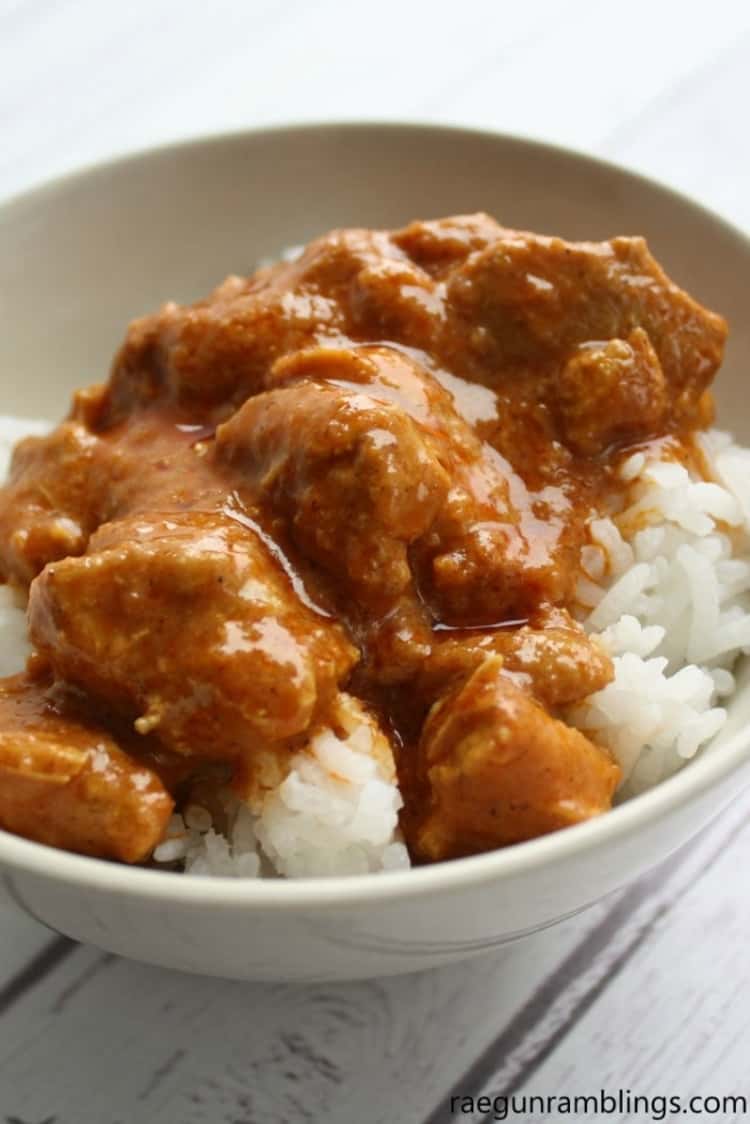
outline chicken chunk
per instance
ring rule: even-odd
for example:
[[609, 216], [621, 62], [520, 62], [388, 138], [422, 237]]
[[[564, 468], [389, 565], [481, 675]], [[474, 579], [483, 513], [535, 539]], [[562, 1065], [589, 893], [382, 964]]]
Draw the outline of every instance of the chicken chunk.
[[[559, 239], [505, 229], [496, 242], [469, 256], [448, 280], [447, 299], [455, 312], [486, 329], [481, 341], [486, 363], [496, 362], [506, 376], [510, 370], [539, 372], [566, 360], [582, 343], [627, 338], [638, 327], [645, 331], [657, 356], [670, 391], [674, 416], [690, 420], [720, 363], [727, 331], [725, 320], [703, 308], [664, 274], [641, 238], [618, 237], [604, 243], [569, 243]], [[555, 383], [549, 385], [548, 396], [554, 402]]]
[[[332, 289], [359, 267], [357, 255], [340, 262], [334, 243], [326, 241], [325, 246], [313, 243], [300, 262], [262, 269], [248, 279], [230, 276], [206, 299], [184, 307], [170, 301], [158, 313], [133, 321], [113, 365], [105, 424], [117, 424], [136, 410], [160, 401], [199, 411], [216, 410], [218, 420], [227, 415], [227, 402], [238, 405], [260, 390], [267, 370], [279, 356], [344, 333], [346, 319]], [[322, 285], [321, 267], [327, 278]]]
[[102, 524], [140, 513], [223, 509], [230, 487], [203, 455], [199, 438], [212, 434], [213, 428], [181, 423], [181, 416], [144, 411], [130, 418], [126, 428], [94, 432], [106, 406], [106, 388], [94, 387], [76, 394], [70, 418], [46, 437], [34, 437], [21, 442], [16, 449], [9, 482], [0, 489], [0, 576], [26, 586], [48, 563], [84, 553], [91, 535]]
[[455, 268], [461, 266], [472, 253], [486, 249], [491, 244], [498, 241], [506, 233], [501, 225], [489, 215], [481, 213], [453, 216], [435, 220], [415, 221], [393, 235], [393, 242], [406, 253], [414, 263], [438, 280], [442, 280]]
[[82, 424], [70, 420], [46, 437], [28, 437], [15, 448], [9, 482], [0, 491], [0, 578], [12, 578], [24, 584], [30, 582], [48, 562], [83, 553], [90, 535], [102, 518], [102, 509], [106, 504], [106, 474], [103, 470], [103, 443]]
[[609, 448], [635, 442], [659, 432], [668, 410], [668, 391], [660, 363], [645, 331], [637, 327], [626, 340], [617, 339], [580, 345], [563, 368], [557, 386], [557, 410], [566, 442], [577, 453], [589, 456], [601, 455]]
[[426, 788], [425, 808], [408, 827], [410, 847], [419, 858], [430, 861], [462, 856], [529, 839], [588, 819], [608, 809], [621, 772], [608, 753], [575, 730], [550, 716], [540, 705], [502, 673], [502, 658], [490, 656], [479, 665], [467, 682], [438, 702], [426, 721], [417, 753]]
[[[412, 581], [407, 552], [409, 545], [430, 527], [448, 490], [450, 479], [414, 421], [396, 404], [377, 397], [368, 386], [344, 386], [307, 379], [251, 398], [217, 433], [217, 456], [242, 473], [243, 484], [283, 519], [298, 550], [346, 583], [346, 588], [371, 607], [384, 608], [393, 605]], [[330, 360], [328, 367], [339, 373], [343, 364]]]
[[0, 682], [0, 826], [34, 841], [84, 854], [135, 862], [145, 859], [162, 837], [174, 803], [156, 773], [123, 751], [103, 728], [66, 707], [63, 698], [46, 684], [21, 675]]
[[438, 619], [449, 624], [468, 627], [490, 625], [525, 616], [543, 601], [554, 603], [565, 601], [573, 587], [583, 533], [581, 528], [568, 518], [570, 504], [559, 489], [551, 499], [534, 495], [493, 450], [486, 446], [477, 460], [454, 465], [453, 485], [435, 523], [410, 552], [419, 576], [420, 591]]
[[139, 733], [155, 732], [164, 746], [175, 752], [230, 760], [253, 754], [262, 744], [283, 742], [306, 731], [358, 657], [341, 627], [303, 600], [258, 533], [226, 516], [192, 513], [182, 516], [127, 520], [102, 527], [93, 538], [85, 556], [48, 566], [31, 587], [29, 614], [32, 639], [61, 679], [74, 684], [133, 719]]
[[503, 657], [503, 675], [508, 675], [547, 708], [554, 709], [570, 705], [601, 689], [612, 681], [614, 673], [612, 662], [607, 653], [566, 614], [552, 627], [542, 628], [524, 626], [514, 630], [502, 630], [460, 638], [447, 637], [436, 645], [422, 667], [419, 682], [422, 689], [433, 698], [467, 677], [491, 655]]
[[[567, 593], [578, 556], [573, 536], [562, 534], [562, 522], [547, 510], [543, 519], [537, 517], [522, 482], [492, 449], [482, 442], [458, 410], [453, 396], [417, 359], [392, 347], [370, 345], [349, 349], [309, 349], [278, 361], [268, 376], [269, 385], [294, 389], [308, 429], [315, 424], [317, 452], [301, 423], [285, 429], [281, 418], [285, 399], [278, 399], [278, 436], [265, 436], [266, 445], [296, 467], [295, 479], [307, 484], [301, 468], [318, 458], [328, 486], [312, 496], [319, 534], [329, 534], [327, 555], [314, 551], [312, 556], [339, 571], [349, 552], [335, 546], [354, 538], [353, 570], [363, 556], [374, 571], [375, 582], [358, 580], [353, 587], [360, 597], [398, 573], [389, 586], [389, 602], [408, 587], [407, 560], [421, 593], [440, 619], [493, 623], [537, 603], [542, 587], [553, 601]], [[352, 472], [344, 479], [339, 446], [333, 445], [334, 456], [322, 456], [320, 449], [332, 441], [327, 416], [312, 409], [322, 387], [333, 409], [336, 395], [340, 396], [339, 418], [356, 413], [356, 426], [364, 426], [370, 462], [382, 457], [382, 469]], [[263, 428], [253, 420], [265, 414], [264, 400], [253, 399], [239, 415], [254, 443]], [[398, 527], [393, 512], [403, 512], [405, 500], [411, 510], [418, 504], [421, 517]], [[273, 476], [275, 491], [289, 498], [288, 473]], [[414, 451], [415, 442], [432, 469], [431, 482]], [[308, 521], [306, 508], [297, 508], [294, 519], [304, 527]], [[236, 425], [234, 419], [219, 433], [219, 446]], [[382, 444], [387, 425], [399, 445]], [[409, 441], [398, 438], [406, 424]], [[296, 541], [308, 551], [297, 530]], [[411, 488], [401, 485], [411, 475]], [[329, 512], [335, 520], [329, 533]], [[380, 447], [370, 447], [376, 435]]]

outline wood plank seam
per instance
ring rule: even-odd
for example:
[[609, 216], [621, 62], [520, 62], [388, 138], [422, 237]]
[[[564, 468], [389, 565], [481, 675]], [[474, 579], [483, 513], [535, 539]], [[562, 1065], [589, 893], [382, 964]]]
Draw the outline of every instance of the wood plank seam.
[[69, 938], [60, 936], [53, 939], [23, 968], [14, 975], [0, 990], [0, 1016], [5, 1015], [14, 1004], [29, 991], [57, 969], [61, 963], [70, 957], [80, 946]]
[[[622, 971], [653, 930], [697, 884], [725, 852], [728, 845], [748, 828], [748, 821], [744, 818], [721, 837], [692, 879], [664, 902], [656, 903], [652, 913], [637, 928], [635, 934], [613, 959], [606, 956], [613, 939], [636, 908], [643, 909], [678, 870], [686, 864], [693, 850], [693, 845], [684, 848], [644, 880], [622, 894], [616, 904], [598, 924], [541, 983], [523, 1007], [444, 1096], [423, 1124], [446, 1124], [446, 1107], [454, 1096], [470, 1096], [475, 1100], [482, 1094], [509, 1096], [520, 1090]], [[555, 1018], [572, 984], [586, 971], [590, 973], [600, 960], [592, 982], [563, 1017]], [[528, 1056], [524, 1056], [524, 1046], [545, 1021], [552, 1022], [551, 1031], [534, 1044]], [[462, 1116], [468, 1123], [489, 1124], [493, 1116]]]
[[70, 984], [66, 986], [53, 1003], [50, 1009], [50, 1014], [59, 1015], [64, 1011], [70, 1001], [81, 990], [97, 975], [112, 964], [117, 962], [119, 958], [114, 953], [103, 953], [90, 963], [84, 969]]

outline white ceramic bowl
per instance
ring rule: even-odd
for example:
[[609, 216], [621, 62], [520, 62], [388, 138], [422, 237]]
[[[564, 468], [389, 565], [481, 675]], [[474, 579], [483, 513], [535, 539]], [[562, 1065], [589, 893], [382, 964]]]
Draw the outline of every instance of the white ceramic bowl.
[[[0, 207], [0, 413], [58, 418], [76, 386], [101, 379], [128, 320], [169, 298], [190, 299], [205, 293], [229, 272], [246, 273], [258, 259], [338, 225], [395, 226], [407, 220], [484, 209], [510, 225], [581, 239], [642, 232], [674, 278], [732, 322], [732, 343], [717, 387], [721, 421], [750, 442], [750, 410], [744, 373], [750, 366], [750, 317], [746, 314], [750, 245], [739, 233], [686, 199], [622, 170], [561, 150], [508, 137], [442, 128], [372, 124], [279, 129], [198, 141], [133, 156], [55, 182]], [[309, 881], [209, 880], [129, 868], [67, 854], [0, 832], [0, 865], [7, 895], [36, 918], [67, 935], [134, 958], [189, 971], [240, 978], [313, 980], [372, 976], [420, 969], [473, 955], [570, 915], [626, 883], [685, 843], [739, 791], [750, 775], [750, 689], [744, 676], [723, 735], [679, 775], [596, 821], [505, 850], [407, 872]]]

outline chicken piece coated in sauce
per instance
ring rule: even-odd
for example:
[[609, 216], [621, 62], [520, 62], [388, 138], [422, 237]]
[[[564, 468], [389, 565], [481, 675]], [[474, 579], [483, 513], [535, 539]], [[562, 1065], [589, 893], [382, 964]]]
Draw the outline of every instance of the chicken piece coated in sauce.
[[[217, 432], [217, 455], [243, 474], [243, 483], [266, 507], [283, 518], [299, 551], [345, 583], [348, 595], [361, 601], [372, 614], [391, 607], [413, 581], [406, 550], [432, 525], [448, 491], [451, 480], [415, 423], [398, 405], [368, 393], [368, 386], [344, 386], [307, 379], [254, 396]], [[342, 376], [346, 364], [339, 356], [330, 363], [331, 374]]]
[[490, 345], [486, 354], [502, 364], [500, 369], [537, 370], [556, 358], [567, 359], [582, 342], [628, 338], [637, 327], [643, 329], [650, 339], [670, 388], [670, 405], [676, 414], [691, 414], [721, 362], [727, 330], [725, 320], [702, 307], [668, 278], [649, 252], [644, 238], [617, 237], [608, 242], [567, 242], [559, 238], [496, 227], [496, 235], [447, 276], [447, 301], [470, 322], [482, 324], [486, 333], [476, 342]]
[[466, 679], [490, 656], [501, 656], [504, 673], [551, 711], [568, 706], [605, 687], [613, 678], [612, 661], [605, 652], [565, 611], [558, 610], [531, 625], [488, 633], [478, 632], [457, 638], [449, 633], [433, 649], [421, 667], [418, 681], [421, 689], [428, 697], [435, 698]]
[[299, 550], [345, 583], [348, 594], [363, 604], [370, 618], [389, 610], [416, 579], [420, 594], [438, 618], [463, 622], [494, 621], [536, 605], [542, 596], [557, 602], [568, 593], [577, 561], [577, 540], [557, 518], [540, 519], [521, 481], [491, 448], [483, 443], [460, 413], [451, 393], [416, 359], [392, 347], [364, 346], [350, 349], [311, 348], [276, 363], [267, 378], [271, 391], [253, 397], [217, 432], [217, 455], [242, 473], [243, 486], [285, 521]]
[[134, 721], [139, 733], [154, 733], [171, 752], [232, 760], [250, 757], [260, 748], [301, 735], [322, 712], [356, 661], [356, 653], [340, 625], [303, 603], [258, 533], [226, 516], [192, 513], [181, 516], [125, 520], [103, 526], [93, 537], [84, 556], [49, 565], [31, 586], [29, 613], [32, 640], [60, 677]]
[[99, 438], [77, 421], [67, 421], [46, 437], [28, 437], [15, 448], [8, 484], [0, 490], [0, 579], [11, 576], [26, 585], [48, 562], [83, 553], [89, 535], [104, 518], [108, 469], [103, 462], [109, 460], [110, 452]]
[[160, 840], [173, 808], [173, 801], [157, 774], [143, 763], [124, 752], [106, 730], [80, 713], [80, 707], [71, 707], [60, 694], [50, 690], [50, 683], [23, 675], [0, 681], [0, 827], [38, 842], [89, 855], [134, 862], [144, 860]]
[[619, 339], [581, 344], [562, 369], [557, 386], [557, 410], [566, 442], [577, 453], [594, 456], [604, 453], [609, 447], [627, 444], [659, 431], [667, 413], [669, 400], [666, 382], [660, 363], [648, 336], [642, 328], [636, 328], [626, 340]]
[[501, 657], [487, 656], [468, 680], [437, 703], [425, 722], [417, 753], [417, 768], [422, 771], [425, 790], [422, 802], [407, 819], [407, 836], [412, 851], [423, 860], [433, 861], [466, 855], [528, 839], [586, 820], [607, 810], [621, 773], [611, 756], [574, 729], [557, 720], [504, 673]]

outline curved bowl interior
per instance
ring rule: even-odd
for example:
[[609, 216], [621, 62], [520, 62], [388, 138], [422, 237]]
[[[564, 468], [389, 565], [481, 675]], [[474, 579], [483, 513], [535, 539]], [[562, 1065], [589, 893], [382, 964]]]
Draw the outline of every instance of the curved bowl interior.
[[[50, 184], [0, 206], [0, 414], [57, 418], [65, 411], [73, 388], [103, 378], [128, 321], [169, 299], [188, 300], [204, 294], [229, 273], [247, 273], [262, 259], [338, 225], [396, 226], [413, 219], [485, 209], [509, 225], [583, 240], [642, 233], [673, 278], [731, 321], [731, 342], [718, 386], [719, 421], [750, 442], [750, 419], [742, 373], [750, 355], [750, 319], [745, 315], [750, 246], [738, 232], [688, 200], [641, 178], [573, 153], [508, 137], [421, 126], [328, 125], [263, 131], [200, 141], [136, 155]], [[0, 855], [11, 894], [40, 918], [70, 934], [149, 960], [216, 974], [297, 978], [367, 975], [425, 966], [462, 956], [574, 911], [624, 882], [680, 845], [736, 792], [748, 758], [750, 693], [742, 683], [726, 733], [681, 775], [599, 821], [499, 853], [404, 874], [309, 883], [217, 883], [114, 867], [49, 850], [0, 833]], [[240, 925], [231, 939], [205, 918], [208, 909]], [[162, 912], [172, 909], [169, 944], [157, 931]], [[283, 919], [296, 909], [300, 935], [296, 942]], [[174, 933], [190, 924], [190, 939], [175, 940]]]

